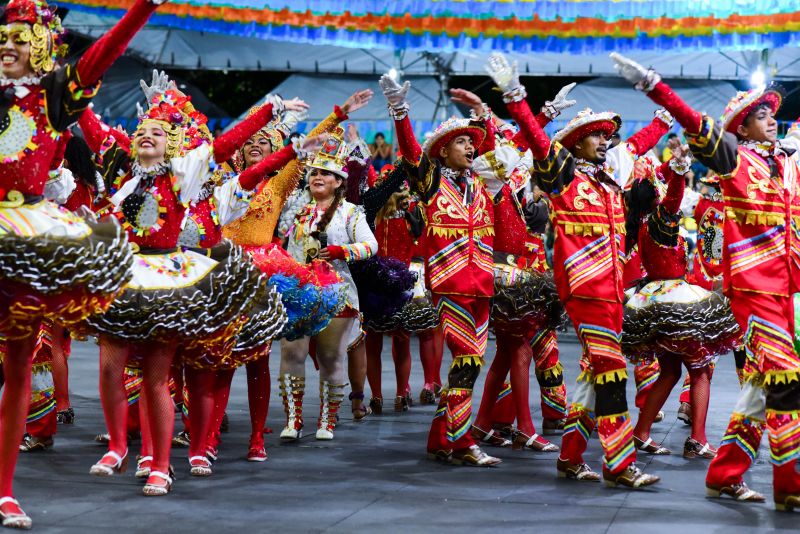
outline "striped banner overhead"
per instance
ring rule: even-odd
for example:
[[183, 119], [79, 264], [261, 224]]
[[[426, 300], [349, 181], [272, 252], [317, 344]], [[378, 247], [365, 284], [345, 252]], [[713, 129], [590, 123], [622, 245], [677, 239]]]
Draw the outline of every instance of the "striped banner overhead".
[[[638, 50], [673, 51], [775, 48], [800, 45], [800, 0], [404, 0], [257, 0], [197, 2], [190, 0], [172, 0], [159, 8], [151, 23], [175, 28], [304, 43], [327, 44], [364, 48], [424, 49], [431, 51], [502, 50], [520, 52], [566, 52], [575, 54]], [[87, 12], [120, 16], [134, 0], [57, 1], [60, 6]]]

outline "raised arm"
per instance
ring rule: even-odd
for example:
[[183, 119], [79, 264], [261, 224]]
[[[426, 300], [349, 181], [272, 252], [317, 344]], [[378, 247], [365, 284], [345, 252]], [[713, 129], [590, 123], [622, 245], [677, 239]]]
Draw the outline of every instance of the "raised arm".
[[111, 127], [103, 123], [91, 109], [86, 109], [79, 119], [78, 124], [90, 149], [96, 154], [102, 156], [103, 152], [114, 142], [123, 150], [129, 152], [131, 144], [131, 139], [126, 133]]
[[285, 167], [291, 162], [298, 159], [302, 160], [307, 158], [309, 154], [319, 149], [322, 143], [322, 137], [308, 137], [302, 136], [294, 139], [292, 143], [278, 151], [271, 154], [256, 164], [244, 170], [239, 176], [239, 182], [242, 188], [246, 190], [252, 190], [256, 188], [260, 182], [275, 172]]
[[642, 156], [657, 145], [658, 141], [667, 133], [672, 126], [673, 122], [672, 115], [667, 111], [663, 109], [658, 109], [655, 113], [653, 120], [646, 126], [628, 138], [627, 142], [633, 150], [636, 156]]
[[158, 5], [162, 4], [167, 0], [137, 0], [134, 4], [112, 28], [88, 48], [76, 65], [77, 82], [82, 87], [90, 87], [96, 84], [116, 59], [122, 55], [130, 42], [136, 34], [145, 24]]
[[278, 113], [282, 112], [283, 106], [282, 102], [277, 96], [274, 100], [270, 101], [258, 109], [236, 125], [227, 132], [214, 139], [213, 145], [215, 162], [221, 163], [229, 160], [234, 154], [244, 143], [273, 118], [276, 108]]
[[382, 91], [387, 100], [390, 114], [394, 120], [400, 151], [403, 156], [409, 163], [417, 164], [422, 154], [422, 150], [415, 136], [408, 116], [409, 106], [407, 99], [407, 95], [410, 88], [410, 81], [406, 81], [402, 86], [386, 73], [378, 80]]
[[663, 81], [658, 73], [651, 69], [646, 69], [641, 65], [630, 59], [612, 52], [611, 56], [619, 73], [637, 89], [646, 93], [649, 98], [669, 111], [684, 129], [690, 146], [695, 157], [705, 165], [725, 177], [738, 167], [738, 144], [734, 135], [723, 131], [713, 119], [694, 110], [684, 101]]

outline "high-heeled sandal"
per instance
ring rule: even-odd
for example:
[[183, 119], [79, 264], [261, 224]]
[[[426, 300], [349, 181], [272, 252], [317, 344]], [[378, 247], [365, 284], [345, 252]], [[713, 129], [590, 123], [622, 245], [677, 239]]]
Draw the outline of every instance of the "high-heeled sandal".
[[[146, 483], [142, 491], [145, 496], [162, 496], [168, 494], [172, 488], [174, 480], [174, 471], [170, 466], [169, 473], [165, 473], [160, 471], [151, 471]], [[160, 479], [162, 483], [157, 483], [155, 479]]]
[[189, 458], [190, 468], [190, 473], [192, 476], [203, 477], [207, 477], [212, 475], [211, 462], [206, 456], [193, 456]]
[[408, 411], [409, 408], [407, 396], [396, 396], [394, 400], [394, 411], [400, 413], [398, 412], [403, 412]]
[[351, 409], [354, 421], [360, 421], [369, 415], [373, 413], [369, 406], [365, 406], [364, 401], [365, 396], [363, 392], [351, 392], [348, 397], [350, 401], [356, 400], [360, 401], [360, 406], [356, 407], [355, 403], [351, 403], [352, 409]]
[[145, 478], [149, 477], [151, 469], [152, 460], [153, 460], [152, 456], [137, 456], [137, 469], [135, 473], [135, 478]]
[[559, 447], [535, 433], [531, 437], [522, 432], [518, 431], [512, 443], [512, 450], [520, 450], [525, 449], [540, 452], [555, 452], [559, 451]]
[[127, 470], [128, 460], [128, 452], [127, 449], [125, 453], [122, 457], [117, 453], [113, 451], [106, 452], [100, 460], [90, 468], [90, 474], [97, 476], [111, 476], [116, 473], [120, 474], [125, 472]]
[[668, 455], [672, 454], [671, 450], [665, 447], [656, 444], [651, 437], [648, 437], [647, 440], [642, 440], [634, 435], [633, 439], [635, 445], [637, 449], [649, 454], [658, 455]]
[[470, 430], [472, 437], [479, 442], [484, 442], [489, 445], [502, 448], [510, 446], [513, 442], [503, 437], [493, 429], [488, 431], [488, 432], [473, 424]]
[[21, 508], [17, 500], [9, 496], [0, 498], [0, 519], [2, 519], [2, 527], [18, 529], [32, 529], [32, 520]]

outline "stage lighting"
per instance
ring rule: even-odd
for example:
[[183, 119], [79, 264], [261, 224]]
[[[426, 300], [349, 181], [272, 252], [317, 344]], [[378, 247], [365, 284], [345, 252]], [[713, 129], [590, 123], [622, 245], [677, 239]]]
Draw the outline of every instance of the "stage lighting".
[[750, 84], [752, 88], [757, 88], [766, 86], [766, 76], [762, 67], [760, 65], [751, 75], [750, 80]]

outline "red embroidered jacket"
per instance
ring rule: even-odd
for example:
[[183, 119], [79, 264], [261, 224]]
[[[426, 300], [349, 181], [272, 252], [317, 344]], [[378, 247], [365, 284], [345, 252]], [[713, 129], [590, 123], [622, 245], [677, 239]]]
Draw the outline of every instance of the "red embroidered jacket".
[[[548, 195], [552, 206], [551, 219], [556, 235], [553, 254], [553, 265], [556, 284], [561, 299], [578, 298], [623, 303], [623, 283], [625, 216], [621, 184], [625, 184], [632, 174], [634, 157], [646, 153], [666, 131], [666, 125], [658, 119], [630, 138], [607, 152], [608, 167], [577, 161], [567, 149], [557, 143], [552, 144], [532, 115], [527, 103], [523, 101], [507, 104], [512, 116], [526, 135], [535, 160], [533, 171], [540, 188]], [[607, 169], [613, 169], [614, 177], [607, 174]]]
[[711, 291], [714, 281], [722, 279], [723, 269], [722, 260], [724, 245], [723, 237], [724, 205], [721, 196], [717, 194], [711, 198], [704, 197], [700, 199], [694, 211], [694, 218], [697, 223], [697, 243], [693, 259], [693, 266], [689, 282]]
[[[463, 174], [454, 178], [443, 176], [443, 165], [438, 161], [433, 161], [423, 155], [413, 135], [408, 118], [396, 122], [401, 153], [405, 156], [401, 164], [406, 170], [411, 187], [419, 195], [425, 218], [423, 248], [426, 265], [426, 284], [433, 293], [486, 297], [491, 297], [494, 289], [493, 256], [494, 214], [491, 197], [481, 179]], [[472, 181], [472, 202], [464, 203], [465, 193], [462, 188], [467, 181]]]
[[138, 0], [116, 25], [86, 51], [75, 66], [68, 65], [44, 75], [39, 82], [14, 85], [12, 80], [0, 79], [0, 90], [13, 89], [14, 96], [0, 117], [0, 134], [0, 201], [13, 189], [28, 196], [39, 196], [43, 193], [51, 163], [58, 148], [58, 140], [62, 132], [77, 120], [99, 89], [101, 76], [125, 50], [130, 40], [146, 22], [156, 6], [146, 0]]

